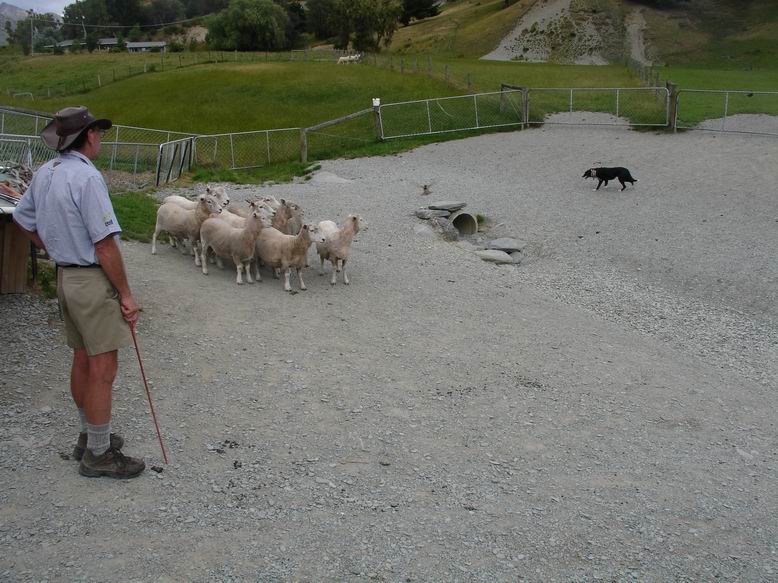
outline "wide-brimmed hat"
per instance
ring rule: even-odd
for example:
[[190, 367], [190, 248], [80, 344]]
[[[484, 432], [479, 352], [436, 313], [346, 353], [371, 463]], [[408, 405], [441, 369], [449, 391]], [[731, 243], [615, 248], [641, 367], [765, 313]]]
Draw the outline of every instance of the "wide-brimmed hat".
[[52, 121], [47, 124], [40, 135], [46, 146], [59, 152], [68, 148], [76, 139], [81, 132], [88, 128], [95, 126], [107, 131], [113, 124], [109, 119], [96, 119], [85, 106], [76, 106], [63, 109], [56, 113]]

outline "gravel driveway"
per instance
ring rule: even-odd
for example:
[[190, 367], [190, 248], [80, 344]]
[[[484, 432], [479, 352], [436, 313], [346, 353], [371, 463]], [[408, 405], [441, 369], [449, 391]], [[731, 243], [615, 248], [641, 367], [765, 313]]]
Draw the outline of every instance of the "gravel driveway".
[[[775, 414], [778, 403], [778, 266], [777, 139], [696, 132], [671, 135], [611, 128], [547, 127], [431, 145], [398, 156], [326, 162], [312, 181], [266, 188], [233, 187], [234, 197], [267, 192], [299, 202], [313, 221], [361, 213], [371, 226], [354, 241], [350, 287], [307, 272], [308, 291], [288, 295], [276, 279], [238, 287], [229, 268], [203, 276], [190, 261], [165, 245], [153, 257], [147, 244], [127, 243], [124, 248], [132, 282], [144, 310], [140, 326], [141, 345], [172, 464], [128, 482], [82, 479], [68, 455], [78, 428], [67, 392], [69, 352], [61, 344], [55, 305], [32, 296], [0, 296], [0, 416], [0, 580], [7, 581], [706, 581], [774, 581], [778, 579], [778, 431]], [[471, 250], [478, 240], [458, 244], [414, 234], [416, 207], [440, 199], [465, 201], [492, 221], [485, 239], [510, 235], [527, 241], [523, 263], [500, 267], [481, 261]], [[132, 351], [123, 351], [115, 401], [115, 426], [127, 439], [126, 452], [163, 466]], [[581, 174], [594, 163], [628, 167], [639, 182], [622, 193], [613, 185], [596, 193]], [[434, 180], [433, 195], [424, 198], [416, 185]]]

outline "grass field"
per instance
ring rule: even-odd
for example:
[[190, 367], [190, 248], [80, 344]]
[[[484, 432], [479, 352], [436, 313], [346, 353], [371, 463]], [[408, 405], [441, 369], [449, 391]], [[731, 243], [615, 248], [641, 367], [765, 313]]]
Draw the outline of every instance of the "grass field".
[[494, 49], [499, 43], [513, 28], [520, 17], [534, 4], [536, 0], [520, 0], [505, 9], [503, 0], [488, 0], [482, 1], [458, 0], [446, 4], [440, 15], [412, 23], [408, 26], [400, 28], [394, 35], [391, 51], [398, 54], [423, 52], [438, 56], [478, 58]]

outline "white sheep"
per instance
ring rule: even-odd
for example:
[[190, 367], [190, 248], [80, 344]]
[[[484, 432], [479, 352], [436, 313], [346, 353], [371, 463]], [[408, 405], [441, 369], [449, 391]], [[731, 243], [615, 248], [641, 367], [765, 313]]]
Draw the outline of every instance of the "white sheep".
[[213, 213], [222, 213], [222, 208], [214, 198], [202, 194], [198, 199], [197, 206], [189, 211], [174, 203], [164, 203], [158, 209], [155, 229], [152, 240], [152, 254], [156, 254], [156, 240], [160, 232], [165, 231], [173, 238], [183, 241], [185, 239], [190, 241], [194, 257], [195, 265], [200, 265], [200, 256], [198, 252], [198, 248], [200, 237], [200, 228], [203, 222]]
[[[230, 200], [225, 188], [222, 186], [213, 187], [207, 185], [205, 194], [212, 197], [218, 201], [220, 205], [225, 207], [229, 205]], [[174, 203], [188, 210], [194, 209], [197, 205], [198, 201], [189, 199], [185, 197], [177, 195], [171, 195], [163, 199], [163, 203]]]
[[[256, 252], [259, 259], [264, 264], [274, 269], [283, 269], [285, 273], [284, 291], [291, 291], [290, 280], [291, 268], [295, 269], [299, 278], [301, 291], [307, 289], [302, 277], [302, 269], [306, 266], [307, 253], [312, 241], [317, 243], [325, 241], [317, 226], [304, 224], [296, 236], [284, 234], [274, 228], [262, 229], [256, 244]], [[261, 280], [257, 265], [257, 281]]]
[[319, 275], [324, 275], [324, 260], [330, 261], [332, 267], [331, 284], [336, 285], [336, 273], [342, 271], [344, 284], [349, 286], [350, 282], [346, 272], [346, 266], [353, 238], [359, 231], [367, 228], [365, 222], [359, 217], [355, 215], [348, 215], [342, 227], [338, 228], [334, 221], [327, 220], [319, 222], [318, 227], [324, 238], [323, 242], [315, 244], [321, 262]]
[[[243, 227], [235, 227], [218, 218], [210, 218], [203, 222], [200, 232], [203, 257], [207, 256], [207, 252], [210, 248], [217, 257], [226, 257], [231, 258], [236, 266], [237, 273], [236, 280], [238, 284], [243, 284], [242, 274], [245, 269], [246, 283], [253, 283], [250, 271], [250, 265], [254, 257], [257, 239], [263, 229], [259, 213], [254, 211], [244, 220], [245, 224]], [[207, 261], [202, 261], [202, 273], [208, 275]]]
[[276, 229], [285, 234], [292, 235], [298, 234], [303, 223], [304, 217], [304, 211], [300, 206], [294, 203], [281, 199], [280, 204], [272, 218], [271, 226]]

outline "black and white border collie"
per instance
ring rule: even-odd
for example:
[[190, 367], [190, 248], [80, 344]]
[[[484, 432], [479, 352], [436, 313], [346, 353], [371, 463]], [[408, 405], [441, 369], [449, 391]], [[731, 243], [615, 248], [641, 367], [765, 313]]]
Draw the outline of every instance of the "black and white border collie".
[[618, 179], [622, 186], [621, 191], [625, 190], [627, 181], [633, 185], [638, 180], [631, 176], [630, 171], [623, 167], [615, 167], [611, 168], [601, 167], [596, 168], [591, 168], [584, 172], [582, 178], [594, 178], [599, 181], [597, 186], [594, 190], [598, 190], [603, 183], [607, 186], [609, 181]]

